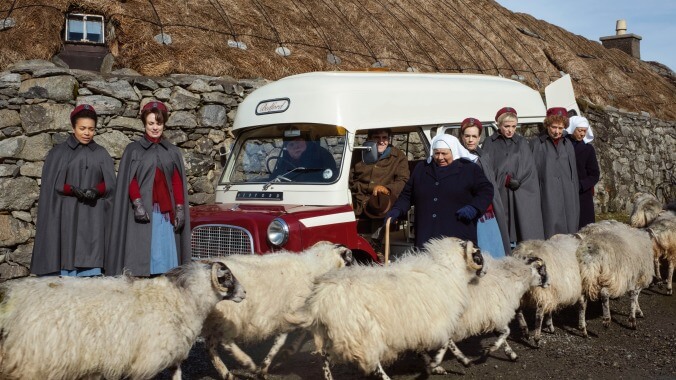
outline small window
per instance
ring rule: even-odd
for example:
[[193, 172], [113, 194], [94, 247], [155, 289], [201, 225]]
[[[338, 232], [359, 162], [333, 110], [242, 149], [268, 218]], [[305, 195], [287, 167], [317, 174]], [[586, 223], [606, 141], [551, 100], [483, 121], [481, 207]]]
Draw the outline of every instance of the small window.
[[104, 43], [104, 17], [99, 15], [75, 14], [68, 14], [66, 21], [66, 42], [82, 42], [100, 44]]

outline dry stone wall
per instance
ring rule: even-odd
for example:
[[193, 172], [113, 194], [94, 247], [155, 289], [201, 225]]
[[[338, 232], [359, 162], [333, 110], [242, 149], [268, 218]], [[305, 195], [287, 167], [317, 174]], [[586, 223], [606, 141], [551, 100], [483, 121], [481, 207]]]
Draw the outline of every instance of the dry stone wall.
[[[215, 197], [214, 190], [220, 172], [219, 149], [232, 143], [230, 128], [238, 105], [248, 93], [265, 84], [265, 80], [235, 80], [231, 78], [193, 75], [174, 75], [163, 78], [143, 77], [128, 69], [119, 70], [105, 76], [91, 72], [61, 68], [50, 62], [37, 60], [20, 62], [0, 74], [0, 280], [28, 274], [35, 228], [37, 204], [43, 162], [50, 148], [66, 139], [71, 130], [68, 114], [76, 104], [91, 103], [100, 115], [95, 140], [107, 149], [117, 164], [127, 144], [143, 135], [143, 126], [138, 116], [140, 108], [151, 99], [158, 99], [166, 103], [172, 112], [166, 124], [165, 135], [183, 150], [188, 176], [189, 201], [192, 205], [212, 203]], [[595, 109], [586, 111], [596, 134], [595, 144], [598, 153], [602, 175], [596, 190], [597, 212], [629, 212], [631, 205], [631, 195], [637, 191], [651, 191], [665, 201], [673, 201], [675, 194], [674, 163], [676, 159], [676, 122], [655, 119], [646, 114], [633, 114], [611, 108]]]

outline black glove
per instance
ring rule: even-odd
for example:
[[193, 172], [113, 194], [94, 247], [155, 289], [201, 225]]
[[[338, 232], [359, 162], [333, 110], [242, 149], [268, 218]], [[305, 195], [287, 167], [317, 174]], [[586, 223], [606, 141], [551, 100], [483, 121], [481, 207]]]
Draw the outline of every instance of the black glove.
[[150, 219], [148, 214], [143, 206], [141, 198], [136, 198], [132, 203], [134, 211], [134, 218], [136, 222], [143, 223], [149, 223]]
[[180, 205], [176, 205], [175, 210], [174, 227], [174, 231], [176, 232], [180, 231], [183, 227], [185, 222], [185, 212], [184, 207], [181, 203]]
[[478, 214], [478, 210], [474, 207], [470, 205], [466, 205], [459, 209], [456, 213], [457, 216], [459, 220], [468, 222], [474, 219]]
[[93, 201], [101, 197], [101, 193], [95, 188], [91, 188], [84, 191], [84, 197], [86, 200]]
[[85, 191], [80, 188], [75, 186], [71, 186], [71, 192], [73, 196], [80, 200], [85, 200], [86, 198], [86, 196]]
[[511, 177], [507, 186], [510, 190], [514, 191], [518, 189], [520, 186], [520, 182], [517, 180]]

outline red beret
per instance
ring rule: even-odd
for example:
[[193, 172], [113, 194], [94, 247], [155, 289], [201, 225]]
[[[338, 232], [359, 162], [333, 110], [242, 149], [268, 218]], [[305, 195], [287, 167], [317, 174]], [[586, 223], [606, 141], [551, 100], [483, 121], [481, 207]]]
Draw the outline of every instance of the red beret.
[[552, 107], [547, 110], [546, 115], [547, 117], [556, 115], [561, 116], [568, 117], [568, 112], [565, 108], [561, 107]]
[[96, 115], [95, 109], [90, 105], [88, 104], [82, 104], [77, 106], [76, 106], [70, 114], [70, 117], [71, 121], [81, 112], [85, 110], [91, 111], [92, 112]]
[[466, 128], [471, 127], [477, 127], [479, 130], [479, 134], [481, 134], [483, 128], [482, 124], [478, 119], [472, 118], [467, 118], [462, 121], [461, 126], [461, 132], [463, 132]]
[[148, 110], [157, 109], [162, 112], [168, 112], [167, 108], [164, 103], [160, 101], [154, 100], [147, 103], [147, 104], [143, 106], [142, 111]]
[[517, 115], [517, 113], [515, 109], [511, 107], [504, 107], [497, 111], [495, 118], [495, 121], [497, 121], [500, 116], [505, 113], [512, 113], [515, 115]]

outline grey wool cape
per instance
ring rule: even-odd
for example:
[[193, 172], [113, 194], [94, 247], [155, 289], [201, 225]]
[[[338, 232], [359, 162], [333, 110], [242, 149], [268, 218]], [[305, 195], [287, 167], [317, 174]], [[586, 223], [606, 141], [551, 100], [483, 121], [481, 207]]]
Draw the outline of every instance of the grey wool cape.
[[[487, 161], [495, 171], [495, 182], [499, 191], [506, 218], [510, 241], [517, 242], [528, 240], [544, 239], [544, 233], [540, 200], [540, 194], [538, 174], [534, 165], [533, 156], [527, 140], [522, 135], [515, 135], [510, 139], [504, 138], [500, 133], [495, 133], [484, 140], [482, 151], [490, 157]], [[511, 190], [505, 186], [506, 179], [508, 175], [520, 182], [520, 187], [515, 190]]]
[[[152, 193], [156, 168], [160, 167], [167, 181], [172, 203], [175, 207], [174, 195], [171, 180], [175, 167], [181, 176], [183, 184], [185, 219], [185, 226], [179, 231], [174, 233], [179, 265], [189, 262], [191, 258], [190, 237], [190, 226], [186, 177], [182, 155], [179, 149], [164, 138], [158, 143], [153, 143], [142, 136], [138, 141], [134, 141], [126, 147], [119, 166], [113, 213], [113, 227], [110, 244], [110, 253], [105, 261], [105, 275], [118, 275], [124, 272], [134, 276], [149, 276], [151, 252], [153, 206]], [[139, 223], [135, 221], [133, 209], [129, 194], [129, 185], [135, 176], [138, 182], [143, 205], [151, 219], [151, 223]]]
[[558, 145], [554, 144], [551, 138], [545, 133], [530, 141], [534, 160], [540, 182], [541, 196], [541, 204], [545, 236], [546, 240], [556, 234], [572, 234], [578, 232], [579, 216], [579, 184], [577, 172], [575, 153], [572, 143], [568, 138], [560, 138]]
[[[38, 207], [36, 233], [30, 270], [32, 274], [41, 275], [80, 268], [102, 268], [107, 254], [107, 241], [110, 230], [110, 219], [116, 180], [113, 161], [107, 150], [93, 141], [86, 145], [80, 144], [74, 136], [70, 135], [67, 140], [51, 149], [46, 157], [42, 172], [40, 193]], [[64, 185], [67, 184], [85, 189], [96, 187], [101, 182], [105, 182], [105, 191], [100, 198], [94, 201], [80, 201], [74, 196], [64, 195]]]
[[510, 254], [511, 250], [510, 246], [509, 233], [507, 225], [507, 219], [505, 213], [505, 209], [500, 196], [500, 190], [495, 180], [495, 172], [492, 166], [490, 155], [480, 148], [477, 148], [473, 153], [479, 157], [476, 162], [483, 170], [485, 175], [494, 187], [494, 194], [492, 202], [493, 206], [493, 209], [500, 232], [506, 256]]

